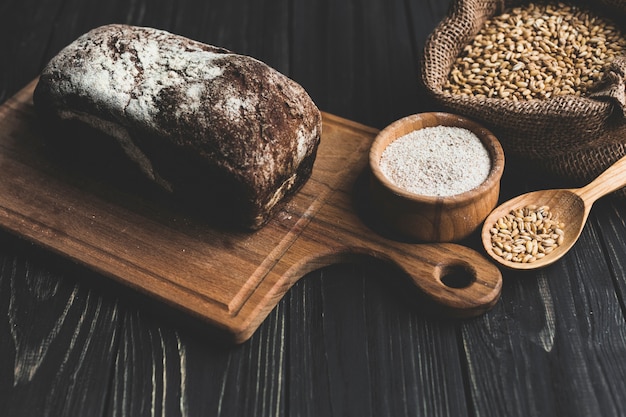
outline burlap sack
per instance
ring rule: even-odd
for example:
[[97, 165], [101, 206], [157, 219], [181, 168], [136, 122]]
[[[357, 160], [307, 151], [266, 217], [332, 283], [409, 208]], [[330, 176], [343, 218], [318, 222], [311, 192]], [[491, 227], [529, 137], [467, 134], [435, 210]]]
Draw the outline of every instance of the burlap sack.
[[[591, 180], [613, 163], [626, 154], [626, 98], [624, 78], [626, 71], [626, 59], [616, 60], [605, 76], [602, 85], [596, 86], [594, 94], [587, 97], [563, 96], [542, 100], [518, 101], [495, 98], [477, 98], [446, 94], [442, 90], [454, 61], [487, 20], [511, 7], [530, 3], [529, 1], [485, 0], [454, 0], [447, 15], [431, 34], [425, 45], [421, 69], [422, 84], [439, 104], [451, 112], [475, 119], [490, 129], [500, 140], [507, 155], [522, 158], [544, 171], [564, 180], [565, 185], [581, 185]], [[593, 5], [605, 7], [599, 13], [611, 13], [612, 17], [626, 16], [626, 0], [596, 0]], [[626, 197], [626, 188], [616, 192], [621, 197]], [[572, 0], [571, 4], [584, 2]]]

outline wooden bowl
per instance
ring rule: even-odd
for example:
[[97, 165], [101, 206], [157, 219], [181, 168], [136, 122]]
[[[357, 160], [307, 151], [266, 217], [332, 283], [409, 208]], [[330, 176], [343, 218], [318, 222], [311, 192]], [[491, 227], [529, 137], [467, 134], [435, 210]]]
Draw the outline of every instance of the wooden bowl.
[[[371, 170], [370, 191], [371, 202], [375, 211], [384, 225], [393, 232], [405, 238], [431, 242], [448, 242], [461, 240], [475, 231], [495, 207], [499, 198], [500, 182], [504, 167], [504, 153], [498, 140], [489, 130], [470, 120], [453, 114], [436, 112], [418, 114], [405, 117], [393, 123], [381, 131], [375, 139], [370, 149], [369, 162]], [[415, 194], [397, 186], [384, 175], [379, 165], [382, 153], [388, 145], [398, 138], [418, 129], [436, 126], [448, 126], [465, 128], [477, 135], [487, 149], [491, 159], [491, 169], [485, 181], [474, 189], [456, 195], [439, 197]]]

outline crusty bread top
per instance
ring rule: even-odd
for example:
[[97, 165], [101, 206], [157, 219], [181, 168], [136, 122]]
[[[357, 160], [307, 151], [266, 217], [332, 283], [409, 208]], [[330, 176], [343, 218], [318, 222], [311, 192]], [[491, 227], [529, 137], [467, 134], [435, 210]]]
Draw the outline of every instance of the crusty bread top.
[[75, 118], [87, 121], [99, 120], [91, 124], [118, 138], [131, 157], [155, 172], [147, 172], [154, 178], [162, 178], [165, 183], [176, 183], [162, 166], [170, 165], [167, 156], [149, 150], [179, 148], [204, 160], [236, 178], [248, 191], [250, 200], [257, 204], [261, 212], [275, 204], [290, 187], [302, 162], [314, 158], [321, 133], [321, 114], [306, 91], [298, 84], [259, 60], [156, 29], [114, 24], [94, 29], [80, 37], [57, 54], [43, 70], [35, 95], [35, 104], [44, 111], [63, 118]]
[[38, 101], [60, 113], [65, 109], [78, 109], [118, 124], [131, 133], [146, 130], [156, 137], [165, 138], [196, 153], [227, 170], [247, 183], [252, 189], [274, 191], [280, 183], [293, 174], [302, 160], [315, 151], [321, 132], [321, 116], [309, 96], [300, 85], [258, 60], [156, 29], [121, 25], [107, 25], [90, 31], [69, 45], [50, 61], [41, 76], [42, 91]]

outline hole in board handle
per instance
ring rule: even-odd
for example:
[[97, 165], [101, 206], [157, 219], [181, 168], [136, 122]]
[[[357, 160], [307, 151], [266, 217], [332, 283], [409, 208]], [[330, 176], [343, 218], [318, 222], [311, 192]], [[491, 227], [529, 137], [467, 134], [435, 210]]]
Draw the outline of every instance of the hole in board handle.
[[448, 287], [453, 288], [460, 289], [468, 287], [475, 281], [475, 275], [473, 271], [468, 265], [456, 264], [454, 265], [448, 265], [442, 268], [440, 276], [440, 281]]

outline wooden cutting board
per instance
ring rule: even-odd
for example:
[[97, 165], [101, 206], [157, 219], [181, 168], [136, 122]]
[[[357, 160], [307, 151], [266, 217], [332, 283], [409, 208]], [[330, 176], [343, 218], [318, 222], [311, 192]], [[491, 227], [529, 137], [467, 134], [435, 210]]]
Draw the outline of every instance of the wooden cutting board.
[[[377, 259], [388, 262], [401, 269], [430, 304], [451, 316], [468, 317], [484, 313], [497, 302], [501, 289], [501, 275], [498, 269], [475, 251], [457, 244], [426, 244], [404, 243], [388, 238], [368, 211], [366, 187], [359, 186], [367, 176], [368, 150], [377, 130], [328, 114], [324, 114], [323, 134], [312, 176], [303, 188], [267, 226], [254, 233], [225, 230], [164, 200], [142, 193], [143, 187], [119, 187], [113, 182], [69, 166], [51, 154], [32, 104], [33, 81], [0, 107], [0, 226], [89, 267], [130, 287], [207, 322], [226, 333], [232, 341], [239, 343], [248, 339], [289, 288], [306, 273], [333, 263]], [[470, 277], [462, 286], [454, 277], [460, 273]]]

